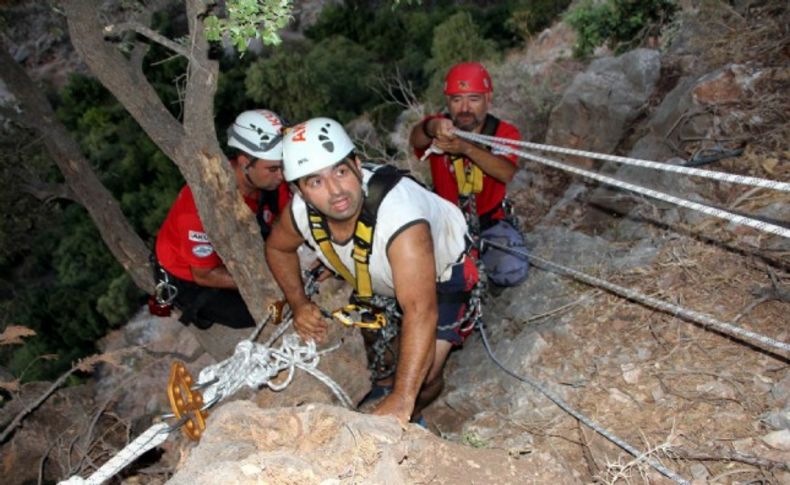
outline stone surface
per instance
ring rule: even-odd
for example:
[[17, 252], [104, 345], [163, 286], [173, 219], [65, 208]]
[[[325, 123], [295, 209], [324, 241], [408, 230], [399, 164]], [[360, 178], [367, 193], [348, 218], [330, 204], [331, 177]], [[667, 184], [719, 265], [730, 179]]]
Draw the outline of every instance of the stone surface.
[[168, 482], [172, 485], [287, 483], [312, 484], [343, 483], [347, 480], [362, 484], [442, 483], [553, 483], [564, 484], [577, 483], [559, 461], [547, 454], [527, 454], [515, 459], [503, 450], [476, 449], [444, 441], [414, 425], [402, 428], [395, 419], [365, 415], [329, 406], [312, 404], [295, 408], [261, 409], [249, 402], [237, 401], [224, 407], [209, 419], [209, 427], [198, 446], [191, 450], [179, 470]]
[[660, 74], [660, 56], [657, 51], [646, 49], [636, 49], [620, 56], [595, 60], [586, 71], [578, 75], [565, 93], [560, 103], [551, 114], [546, 142], [550, 144], [610, 153], [618, 144], [624, 135], [627, 125], [643, 112], [646, 101], [650, 98]]

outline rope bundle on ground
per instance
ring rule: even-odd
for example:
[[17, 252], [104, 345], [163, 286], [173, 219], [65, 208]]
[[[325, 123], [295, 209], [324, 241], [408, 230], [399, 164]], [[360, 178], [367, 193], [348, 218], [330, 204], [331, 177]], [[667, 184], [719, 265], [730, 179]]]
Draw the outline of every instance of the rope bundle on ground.
[[[273, 342], [282, 335], [292, 322], [283, 323], [264, 345], [250, 341], [258, 335], [263, 326], [272, 318], [271, 313], [254, 331], [250, 339], [239, 342], [233, 355], [223, 361], [203, 369], [200, 373], [196, 388], [204, 388], [205, 410], [239, 390], [244, 385], [256, 390], [264, 385], [275, 391], [284, 390], [292, 380], [296, 368], [304, 370], [329, 387], [344, 406], [353, 407], [351, 400], [342, 388], [333, 380], [317, 368], [321, 355], [337, 349], [340, 344], [317, 352], [314, 341], [301, 345], [301, 338], [294, 333], [285, 336], [279, 348], [272, 348]], [[156, 423], [120, 451], [86, 479], [76, 476], [60, 482], [59, 485], [99, 485], [114, 475], [148, 451], [158, 446], [166, 440], [170, 432], [179, 426], [172, 427], [166, 423]], [[287, 377], [281, 382], [276, 384], [270, 381], [283, 371], [287, 371]]]
[[[353, 407], [350, 397], [330, 377], [317, 369], [320, 355], [335, 350], [336, 346], [317, 352], [315, 344], [312, 340], [305, 345], [300, 345], [301, 339], [297, 334], [293, 333], [283, 337], [282, 343], [278, 349], [246, 340], [239, 342], [233, 355], [220, 363], [205, 368], [199, 373], [198, 386], [206, 386], [203, 392], [205, 401], [209, 404], [236, 393], [243, 385], [255, 390], [264, 385], [275, 391], [280, 391], [286, 388], [292, 380], [296, 368], [304, 370], [329, 387], [344, 406]], [[287, 371], [286, 379], [276, 384], [271, 381], [283, 371]]]

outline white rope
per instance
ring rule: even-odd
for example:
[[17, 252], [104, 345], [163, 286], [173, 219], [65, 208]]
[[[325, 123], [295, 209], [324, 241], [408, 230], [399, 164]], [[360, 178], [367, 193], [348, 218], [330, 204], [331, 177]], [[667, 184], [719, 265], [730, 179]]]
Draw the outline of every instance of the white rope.
[[738, 339], [742, 338], [758, 344], [759, 347], [769, 350], [778, 350], [790, 354], [790, 344], [741, 328], [730, 323], [723, 322], [703, 313], [676, 305], [644, 294], [632, 289], [626, 288], [604, 280], [550, 261], [533, 254], [529, 254], [484, 238], [483, 243], [507, 251], [527, 257], [531, 263], [545, 270], [555, 271], [591, 285], [606, 289], [625, 298], [639, 302], [664, 312], [690, 320]]
[[506, 152], [562, 170], [596, 180], [600, 182], [694, 210], [738, 224], [745, 225], [769, 233], [781, 236], [790, 239], [790, 229], [736, 214], [715, 207], [694, 202], [654, 190], [625, 182], [573, 166], [511, 148], [511, 147], [482, 139], [479, 135], [467, 132], [455, 131], [459, 137], [489, 145]]
[[112, 458], [105, 463], [89, 477], [85, 479], [78, 476], [73, 476], [66, 480], [59, 482], [59, 485], [99, 485], [116, 474], [122, 469], [134, 461], [140, 456], [164, 442], [169, 434], [170, 426], [166, 423], [157, 423], [150, 427], [133, 441], [121, 450]]
[[[343, 405], [349, 408], [353, 407], [351, 400], [342, 388], [333, 380], [317, 368], [321, 355], [337, 349], [340, 344], [317, 352], [315, 344], [312, 340], [300, 346], [301, 338], [294, 333], [285, 336], [279, 348], [271, 348], [272, 343], [283, 334], [293, 321], [289, 320], [274, 333], [265, 344], [257, 344], [248, 339], [238, 343], [232, 356], [214, 365], [204, 368], [199, 374], [198, 387], [205, 386], [204, 397], [205, 407], [209, 407], [234, 393], [244, 385], [256, 390], [264, 384], [274, 391], [280, 391], [286, 388], [293, 378], [295, 369], [299, 368], [309, 373], [329, 388]], [[108, 461], [87, 479], [75, 476], [60, 482], [59, 485], [99, 485], [117, 473], [144, 453], [165, 441], [171, 429], [165, 422], [152, 426]], [[288, 371], [286, 379], [277, 385], [270, 381], [284, 370]], [[253, 332], [251, 338], [255, 338], [261, 329], [270, 319], [271, 315]]]
[[[759, 187], [786, 192], [790, 192], [790, 183], [761, 178], [707, 170], [627, 157], [623, 157], [562, 147], [554, 146], [479, 134], [479, 139], [537, 150], [598, 159], [622, 164], [690, 175], [713, 179], [725, 182]], [[459, 135], [462, 133], [457, 130], [455, 133]]]
[[[351, 400], [338, 384], [325, 374], [317, 369], [321, 354], [334, 350], [337, 346], [317, 352], [315, 344], [312, 340], [300, 346], [301, 339], [297, 334], [293, 333], [285, 336], [279, 348], [273, 348], [269, 345], [260, 344], [245, 340], [237, 344], [234, 354], [223, 361], [203, 369], [198, 376], [198, 386], [205, 386], [204, 401], [209, 404], [234, 394], [244, 385], [255, 390], [264, 384], [274, 391], [281, 391], [292, 381], [295, 369], [299, 368], [308, 372], [330, 388], [345, 407], [353, 407]], [[271, 381], [283, 371], [287, 371], [287, 376], [283, 382], [276, 384]], [[282, 333], [290, 322], [282, 326], [278, 333]]]

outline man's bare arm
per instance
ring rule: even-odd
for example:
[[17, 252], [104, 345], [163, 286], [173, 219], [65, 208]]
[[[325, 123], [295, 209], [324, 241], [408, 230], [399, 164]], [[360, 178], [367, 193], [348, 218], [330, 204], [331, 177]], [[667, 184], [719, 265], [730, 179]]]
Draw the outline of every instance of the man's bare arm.
[[416, 149], [421, 150], [428, 148], [431, 144], [436, 135], [435, 136], [436, 131], [435, 124], [437, 118], [429, 118], [418, 123], [412, 128], [409, 139], [409, 143]]
[[298, 333], [306, 340], [311, 339], [321, 343], [325, 340], [327, 327], [318, 307], [311, 303], [304, 291], [297, 249], [305, 241], [294, 227], [290, 216], [291, 206], [290, 202], [282, 211], [282, 215], [272, 227], [272, 231], [265, 244], [265, 254], [268, 266], [277, 283], [283, 292], [286, 299], [294, 314], [294, 325]]
[[397, 236], [388, 249], [388, 258], [392, 268], [396, 297], [403, 311], [398, 362], [393, 392], [383, 400], [373, 413], [377, 414], [392, 414], [405, 423], [410, 420], [416, 399], [432, 363], [435, 350], [438, 311], [436, 297], [436, 276], [432, 237], [427, 223], [421, 222], [410, 227]]
[[487, 175], [503, 183], [510, 183], [518, 169], [511, 161], [503, 157], [495, 155], [488, 150], [466, 140], [457, 137], [453, 132], [455, 128], [450, 119], [435, 119], [436, 135], [435, 146], [444, 151], [451, 154], [461, 155], [469, 159], [479, 167]]

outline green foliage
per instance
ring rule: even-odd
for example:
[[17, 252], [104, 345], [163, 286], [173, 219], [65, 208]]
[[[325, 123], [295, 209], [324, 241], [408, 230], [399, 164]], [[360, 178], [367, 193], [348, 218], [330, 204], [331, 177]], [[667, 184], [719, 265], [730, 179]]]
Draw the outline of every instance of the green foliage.
[[[1, 365], [8, 366], [17, 376], [24, 372], [25, 379], [51, 378], [67, 369], [73, 360], [95, 351], [94, 342], [111, 328], [128, 319], [141, 302], [141, 294], [105, 246], [87, 212], [79, 205], [61, 200], [43, 205], [25, 192], [20, 184], [4, 184], [8, 214], [0, 228], [0, 238], [9, 242], [0, 261], [0, 308], [3, 312], [2, 326], [9, 323], [23, 325], [36, 331], [37, 335], [24, 345], [3, 351]], [[129, 115], [95, 79], [74, 75], [55, 101], [59, 118], [65, 124], [103, 182], [119, 200], [126, 216], [144, 239], [152, 240], [182, 182], [176, 168], [153, 144]], [[62, 184], [62, 178], [43, 152], [43, 146], [26, 144], [24, 150], [4, 152], [3, 179], [14, 177]], [[6, 132], [2, 138], [4, 146], [12, 145], [15, 140], [28, 138], [24, 132]], [[54, 354], [54, 358], [40, 359], [41, 354]], [[27, 239], [14, 236], [24, 234]]]
[[671, 0], [607, 0], [603, 2], [596, 2], [592, 0], [585, 0], [567, 13], [564, 19], [579, 33], [575, 53], [580, 58], [590, 55], [595, 48], [606, 43], [618, 54], [638, 45], [649, 35], [657, 35], [663, 25], [670, 21], [677, 7]]
[[520, 38], [525, 40], [550, 26], [553, 21], [570, 5], [571, 0], [524, 0], [519, 2], [514, 8], [510, 17], [505, 23], [506, 28]]
[[443, 80], [447, 70], [454, 64], [465, 61], [477, 61], [494, 60], [498, 57], [493, 41], [483, 38], [471, 15], [466, 12], [458, 12], [450, 17], [435, 28], [431, 49], [432, 57], [426, 65], [426, 70], [432, 74], [428, 90], [428, 98], [441, 105]]
[[345, 37], [335, 36], [324, 40], [318, 44], [294, 44], [285, 49], [276, 51], [270, 58], [257, 61], [249, 68], [245, 82], [247, 94], [258, 103], [276, 111], [291, 120], [302, 120], [322, 114], [333, 117], [345, 123], [372, 105], [373, 95], [370, 86], [377, 73], [372, 55], [363, 47]]
[[292, 7], [290, 0], [225, 0], [226, 16], [222, 17], [210, 15], [205, 18], [204, 22], [206, 37], [209, 41], [220, 41], [224, 34], [228, 37], [239, 52], [244, 54], [251, 39], [260, 38], [267, 45], [276, 45], [282, 42], [277, 32], [286, 26], [289, 20]]
[[138, 295], [138, 290], [128, 273], [122, 272], [121, 274], [110, 281], [106, 291], [97, 300], [96, 309], [99, 314], [105, 318], [112, 327], [117, 327], [127, 321], [129, 316], [133, 314], [138, 306], [132, 304]]
[[[324, 8], [317, 23], [306, 32], [309, 41], [282, 45], [263, 58], [223, 59], [215, 102], [217, 131], [222, 142], [226, 128], [241, 110], [267, 106], [294, 121], [325, 114], [346, 122], [366, 112], [379, 124], [393, 124], [399, 108], [385, 103], [373, 89], [381, 78], [399, 72], [420, 95], [427, 88], [435, 95], [441, 92], [440, 84], [428, 87], [432, 78], [441, 80], [448, 65], [463, 60], [497, 58], [497, 51], [515, 44], [515, 32], [502, 27], [515, 8], [540, 0], [495, 2], [489, 7], [460, 6], [448, 1], [431, 2], [429, 6], [414, 5], [414, 0], [391, 1], [398, 8], [381, 8], [382, 2], [351, 0]], [[38, 333], [24, 345], [0, 349], [0, 364], [27, 380], [53, 377], [69, 368], [72, 361], [94, 351], [94, 342], [111, 328], [125, 321], [141, 302], [141, 295], [109, 253], [83, 207], [60, 199], [43, 205], [24, 192], [20, 181], [33, 174], [44, 183], [62, 183], [62, 178], [30, 133], [8, 132], [1, 134], [0, 199], [5, 211], [0, 223], [0, 328], [11, 323], [27, 326]], [[120, 202], [123, 212], [143, 239], [151, 242], [183, 182], [174, 164], [155, 146], [123, 108], [95, 79], [75, 75], [61, 92], [52, 95], [59, 119], [67, 126], [101, 180]], [[281, 0], [227, 0], [225, 16], [204, 19], [214, 41], [226, 35], [242, 53], [249, 38], [260, 37], [266, 43], [277, 43], [276, 31], [287, 18], [292, 2]], [[143, 70], [173, 116], [180, 117], [183, 109], [180, 91], [185, 79], [186, 61], [154, 43], [143, 62]], [[155, 15], [153, 28], [172, 39], [184, 35], [185, 27], [172, 21], [182, 16], [167, 12]], [[56, 353], [56, 358], [41, 358]]]

